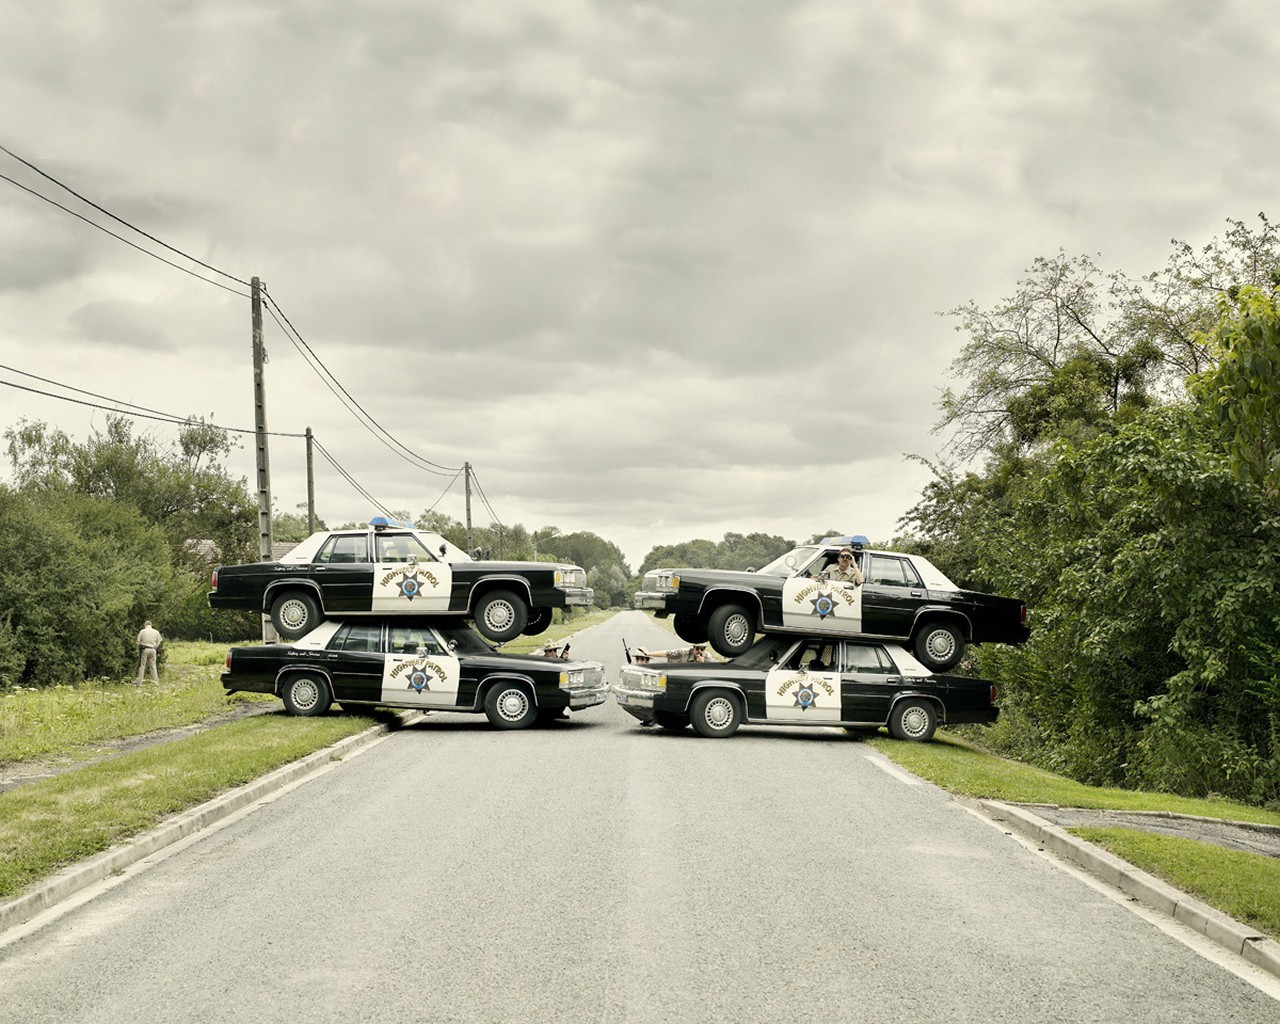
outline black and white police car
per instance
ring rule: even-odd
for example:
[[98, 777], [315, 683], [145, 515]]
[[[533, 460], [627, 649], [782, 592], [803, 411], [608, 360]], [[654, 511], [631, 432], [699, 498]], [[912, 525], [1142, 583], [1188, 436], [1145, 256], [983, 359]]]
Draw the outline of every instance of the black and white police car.
[[982, 680], [932, 672], [898, 644], [836, 637], [766, 635], [741, 656], [727, 662], [625, 664], [613, 689], [616, 703], [633, 717], [675, 732], [691, 726], [699, 735], [715, 738], [731, 736], [743, 724], [802, 726], [843, 726], [853, 730], [887, 727], [892, 735], [903, 740], [929, 741], [939, 724], [990, 723], [998, 719], [995, 685]]
[[381, 517], [373, 517], [367, 528], [316, 532], [278, 561], [217, 567], [207, 599], [210, 607], [260, 611], [269, 615], [278, 634], [289, 641], [304, 636], [324, 618], [369, 615], [451, 615], [472, 619], [481, 633], [494, 642], [505, 642], [523, 633], [535, 635], [548, 628], [555, 608], [587, 607], [592, 604], [593, 590], [585, 585], [585, 571], [578, 565], [544, 562], [477, 560], [439, 535]]
[[[757, 632], [877, 637], [910, 646], [919, 661], [940, 672], [958, 665], [968, 643], [1024, 643], [1029, 635], [1026, 606], [1019, 600], [960, 589], [926, 558], [919, 555], [869, 549], [866, 536], [831, 537], [799, 546], [755, 572], [686, 568], [652, 570], [644, 576], [643, 590], [635, 595], [634, 606], [662, 617], [673, 616], [676, 634], [690, 643], [708, 642], [721, 655], [732, 658], [748, 650]], [[852, 548], [865, 579], [861, 586], [821, 578], [845, 546]]]
[[277, 695], [291, 715], [323, 715], [336, 700], [345, 711], [378, 707], [484, 713], [496, 729], [519, 729], [544, 719], [598, 705], [606, 701], [608, 689], [600, 662], [498, 652], [467, 626], [455, 620], [376, 617], [325, 622], [293, 644], [268, 644], [230, 648], [221, 681], [228, 694], [244, 691]]

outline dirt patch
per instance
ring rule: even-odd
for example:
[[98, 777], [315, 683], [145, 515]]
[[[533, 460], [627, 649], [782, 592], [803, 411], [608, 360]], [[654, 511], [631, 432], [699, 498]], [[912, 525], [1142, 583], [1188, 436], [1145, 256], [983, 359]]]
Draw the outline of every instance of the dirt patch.
[[1280, 826], [1206, 818], [1158, 811], [1142, 812], [1070, 808], [1036, 804], [1018, 804], [1024, 808], [1059, 827], [1119, 827], [1191, 839], [1280, 859]]
[[184, 738], [204, 730], [244, 718], [267, 713], [283, 713], [278, 705], [267, 703], [241, 703], [226, 711], [197, 723], [177, 728], [160, 730], [136, 736], [102, 741], [88, 746], [76, 754], [54, 759], [0, 765], [0, 793], [30, 782], [53, 777], [68, 771], [109, 760], [127, 753]]

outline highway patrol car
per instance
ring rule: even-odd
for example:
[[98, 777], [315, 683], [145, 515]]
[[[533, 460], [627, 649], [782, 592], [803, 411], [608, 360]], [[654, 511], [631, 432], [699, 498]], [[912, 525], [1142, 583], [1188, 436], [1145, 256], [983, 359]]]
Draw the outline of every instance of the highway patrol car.
[[[1029, 635], [1026, 606], [1018, 600], [960, 589], [926, 558], [918, 555], [868, 549], [866, 536], [830, 537], [818, 543], [799, 546], [755, 572], [689, 568], [652, 570], [644, 576], [644, 589], [635, 595], [634, 606], [662, 617], [673, 616], [676, 634], [691, 643], [708, 642], [721, 655], [732, 658], [748, 650], [757, 632], [821, 633], [885, 638], [911, 647], [919, 661], [939, 672], [958, 665], [969, 642], [1024, 643]], [[852, 548], [865, 580], [861, 586], [822, 578], [844, 547]]]
[[268, 613], [278, 634], [288, 641], [304, 636], [324, 618], [366, 615], [454, 615], [473, 619], [481, 634], [498, 643], [523, 634], [535, 635], [548, 628], [555, 608], [591, 606], [593, 593], [580, 566], [561, 563], [475, 560], [437, 534], [376, 516], [365, 529], [316, 532], [278, 561], [219, 567], [215, 570], [207, 597], [210, 607], [243, 609]]
[[903, 740], [928, 741], [940, 724], [989, 723], [998, 719], [995, 686], [982, 680], [931, 672], [900, 645], [815, 635], [801, 638], [774, 635], [761, 638], [747, 653], [729, 662], [631, 664], [624, 666], [614, 690], [616, 703], [635, 718], [676, 732], [691, 725], [702, 737], [730, 737], [743, 724], [843, 726], [856, 729], [876, 729], [887, 725], [892, 735]]
[[346, 621], [326, 621], [295, 643], [231, 647], [221, 679], [228, 694], [244, 691], [278, 695], [291, 715], [320, 716], [336, 701], [345, 709], [380, 707], [484, 713], [496, 729], [520, 729], [538, 720], [602, 704], [608, 693], [601, 663], [556, 657], [499, 653], [469, 628], [454, 621], [366, 618]]

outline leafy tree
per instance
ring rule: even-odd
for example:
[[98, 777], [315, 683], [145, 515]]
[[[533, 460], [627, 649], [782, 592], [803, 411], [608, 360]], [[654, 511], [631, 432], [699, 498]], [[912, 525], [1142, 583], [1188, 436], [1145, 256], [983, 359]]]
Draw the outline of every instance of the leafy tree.
[[0, 683], [41, 685], [94, 676], [119, 677], [136, 665], [135, 636], [144, 618], [160, 619], [170, 593], [173, 576], [166, 539], [158, 527], [147, 524], [138, 511], [122, 501], [65, 491], [52, 503], [43, 495], [0, 486], [0, 617]]
[[698, 539], [671, 545], [655, 546], [644, 559], [639, 570], [640, 575], [659, 567], [717, 568], [735, 570], [759, 568], [794, 547], [794, 542], [783, 537], [756, 532], [750, 534], [726, 533], [720, 542]]
[[1195, 383], [1197, 393], [1214, 413], [1226, 435], [1231, 467], [1242, 480], [1262, 487], [1273, 503], [1280, 503], [1280, 309], [1274, 289], [1270, 293], [1248, 285], [1219, 298], [1220, 318], [1209, 338], [1217, 363], [1198, 377]]

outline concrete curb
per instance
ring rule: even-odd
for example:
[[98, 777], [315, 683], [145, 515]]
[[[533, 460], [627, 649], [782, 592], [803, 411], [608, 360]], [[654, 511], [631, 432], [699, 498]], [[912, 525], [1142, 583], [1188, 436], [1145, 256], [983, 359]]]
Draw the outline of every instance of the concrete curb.
[[371, 743], [385, 734], [417, 720], [421, 714], [414, 712], [394, 724], [377, 725], [281, 767], [255, 780], [168, 819], [155, 829], [129, 840], [85, 861], [72, 865], [10, 902], [0, 905], [0, 933], [30, 920], [42, 912], [112, 875], [118, 874], [147, 857], [223, 819], [270, 794]]
[[1280, 944], [1104, 850], [1041, 818], [1025, 808], [993, 800], [978, 800], [973, 803], [986, 815], [1035, 841], [1046, 849], [1074, 863], [1155, 910], [1173, 918], [1274, 976], [1280, 977]]

